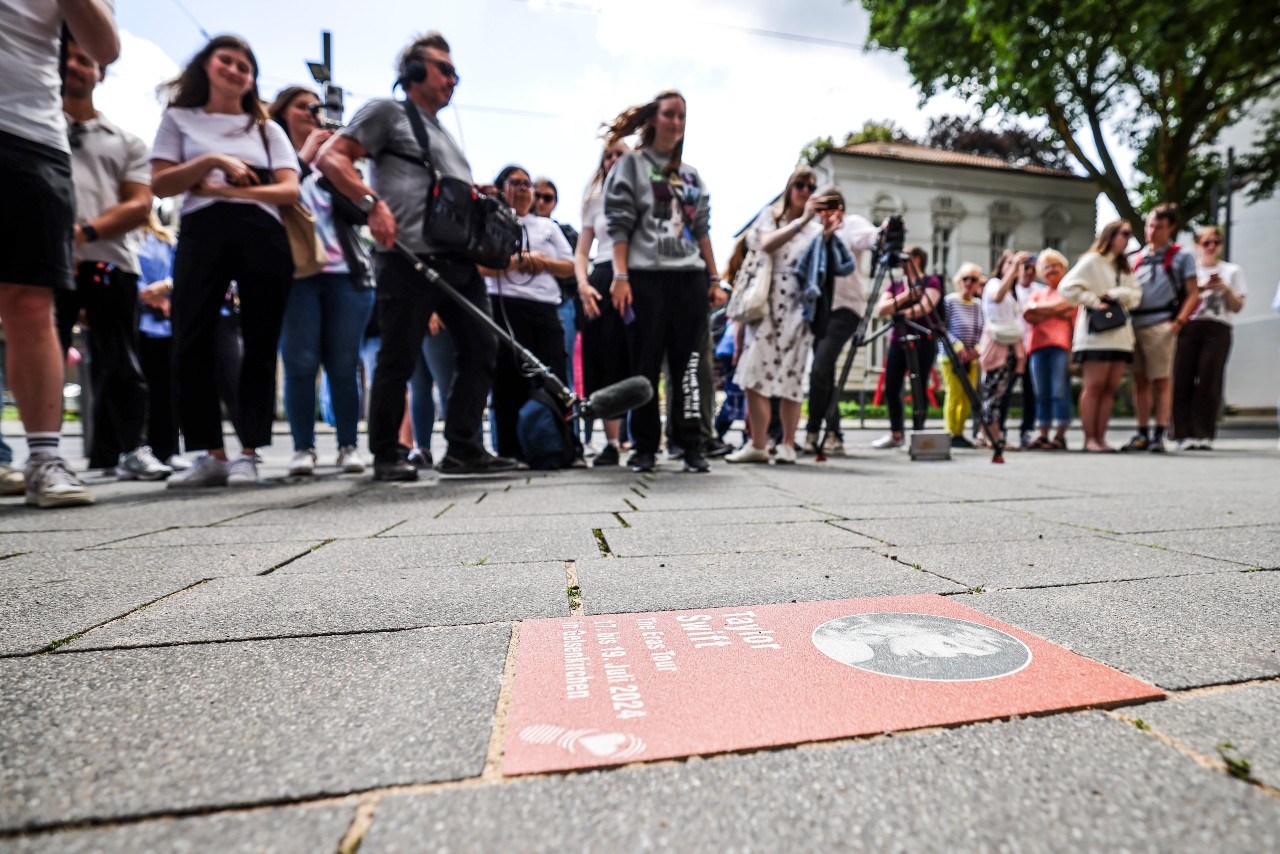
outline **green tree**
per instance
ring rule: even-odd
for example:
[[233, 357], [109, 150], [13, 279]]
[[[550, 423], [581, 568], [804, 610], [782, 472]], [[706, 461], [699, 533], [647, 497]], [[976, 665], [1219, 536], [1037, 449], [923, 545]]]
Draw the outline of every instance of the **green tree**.
[[[882, 120], [867, 120], [860, 130], [847, 132], [841, 145], [846, 146], [864, 142], [911, 142], [915, 141], [907, 132], [890, 119]], [[825, 153], [837, 147], [832, 136], [817, 137], [808, 143], [800, 152], [800, 163], [812, 164]]]
[[[916, 2], [912, 0], [858, 0], [870, 15], [870, 46], [901, 52], [924, 98], [949, 89], [973, 100], [983, 109], [1043, 118], [1068, 152], [1130, 222], [1140, 225], [1139, 207], [1157, 200], [1178, 201], [1187, 220], [1203, 217], [1208, 201], [1207, 188], [1220, 172], [1220, 165], [1208, 151], [1225, 130], [1268, 95], [1280, 79], [1280, 7], [1269, 3], [1228, 3], [1194, 0], [1176, 4], [1129, 0], [1080, 0], [1073, 4], [1035, 0], [1017, 0], [1010, 4], [979, 0]], [[1258, 182], [1273, 181], [1278, 164], [1273, 145], [1243, 153]], [[1131, 189], [1120, 172], [1112, 146], [1118, 142], [1138, 153], [1137, 166], [1148, 178]]]
[[996, 130], [984, 127], [979, 118], [945, 115], [931, 119], [924, 141], [925, 145], [950, 151], [1000, 157], [1007, 162], [1022, 166], [1035, 166], [1059, 169], [1066, 169], [1069, 161], [1064, 145], [1050, 133], [1030, 131], [1006, 118]]

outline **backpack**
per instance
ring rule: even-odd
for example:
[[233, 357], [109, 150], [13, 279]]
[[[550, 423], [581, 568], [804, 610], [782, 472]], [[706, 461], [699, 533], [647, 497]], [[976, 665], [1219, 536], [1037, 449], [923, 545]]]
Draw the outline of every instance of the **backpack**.
[[[1161, 266], [1166, 275], [1173, 281], [1175, 292], [1175, 300], [1166, 306], [1152, 309], [1139, 309], [1131, 310], [1130, 314], [1149, 314], [1170, 311], [1176, 314], [1181, 308], [1186, 299], [1186, 288], [1185, 281], [1180, 272], [1173, 267], [1173, 262], [1181, 248], [1178, 243], [1171, 243], [1166, 249], [1161, 262]], [[1133, 267], [1136, 272], [1146, 260], [1145, 248], [1135, 258]]]
[[573, 432], [569, 415], [564, 409], [561, 403], [540, 384], [536, 383], [530, 387], [529, 398], [519, 411], [517, 419], [517, 436], [525, 462], [534, 470], [553, 470], [570, 467], [578, 455], [579, 443]]

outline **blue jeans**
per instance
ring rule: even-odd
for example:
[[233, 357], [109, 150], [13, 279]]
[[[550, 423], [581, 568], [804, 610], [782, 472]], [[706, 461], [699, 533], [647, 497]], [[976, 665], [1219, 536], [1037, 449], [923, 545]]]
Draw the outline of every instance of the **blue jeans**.
[[429, 451], [438, 402], [440, 418], [445, 419], [448, 395], [454, 377], [455, 348], [449, 332], [445, 330], [437, 334], [424, 336], [416, 367], [410, 380], [410, 411], [415, 443], [418, 447]]
[[1035, 396], [1035, 404], [1037, 427], [1048, 428], [1051, 424], [1055, 427], [1066, 427], [1071, 423], [1072, 407], [1070, 393], [1069, 354], [1066, 349], [1059, 347], [1043, 347], [1032, 352], [1029, 361], [1030, 373]]
[[284, 366], [284, 400], [295, 452], [315, 447], [316, 395], [316, 378], [322, 363], [326, 371], [339, 447], [356, 446], [360, 408], [357, 372], [361, 340], [374, 306], [375, 290], [357, 286], [347, 273], [323, 273], [294, 281], [285, 309], [280, 341], [280, 351]]

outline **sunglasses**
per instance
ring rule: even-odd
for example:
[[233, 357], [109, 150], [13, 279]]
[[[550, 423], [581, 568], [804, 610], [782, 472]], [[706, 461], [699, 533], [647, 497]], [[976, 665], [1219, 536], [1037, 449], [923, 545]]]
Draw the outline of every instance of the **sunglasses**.
[[1133, 232], [1130, 230], [1118, 232], [1119, 236], [1123, 237], [1128, 239], [1133, 237]]
[[539, 201], [546, 203], [554, 203], [558, 200], [555, 194], [538, 192], [540, 193], [535, 193], [535, 198]]
[[1214, 239], [1202, 241], [1201, 246], [1206, 248], [1213, 247], [1222, 246], [1222, 241]]
[[962, 282], [976, 282], [980, 279], [976, 276], [966, 276], [961, 279]]
[[452, 64], [440, 60], [426, 59], [425, 61], [435, 65], [444, 77], [453, 79], [455, 83], [460, 83], [460, 76], [455, 68]]
[[527, 189], [533, 186], [530, 181], [523, 179], [508, 178], [503, 183], [504, 188], [519, 189]]
[[797, 181], [792, 184], [792, 188], [798, 190], [808, 190], [809, 192], [813, 192], [817, 189], [817, 185], [814, 183], [810, 183], [802, 181]]

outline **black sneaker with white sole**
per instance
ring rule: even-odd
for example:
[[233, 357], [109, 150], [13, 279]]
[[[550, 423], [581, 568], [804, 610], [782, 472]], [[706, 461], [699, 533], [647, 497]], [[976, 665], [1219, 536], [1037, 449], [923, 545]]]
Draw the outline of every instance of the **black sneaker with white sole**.
[[519, 465], [515, 460], [483, 452], [472, 456], [461, 456], [450, 452], [436, 466], [436, 471], [443, 475], [455, 476], [464, 475], [488, 475], [515, 471]]
[[640, 452], [635, 452], [628, 461], [628, 466], [632, 471], [640, 473], [653, 472], [656, 466], [656, 459], [654, 453]]

